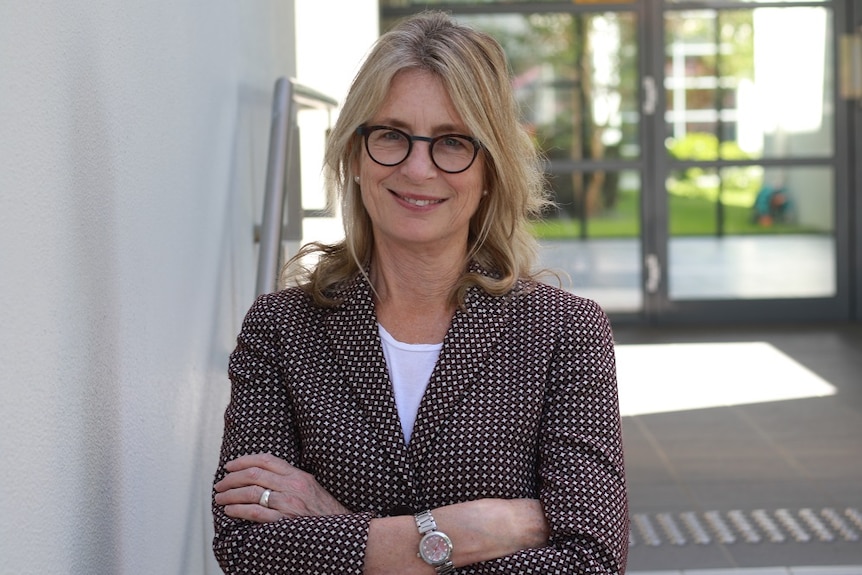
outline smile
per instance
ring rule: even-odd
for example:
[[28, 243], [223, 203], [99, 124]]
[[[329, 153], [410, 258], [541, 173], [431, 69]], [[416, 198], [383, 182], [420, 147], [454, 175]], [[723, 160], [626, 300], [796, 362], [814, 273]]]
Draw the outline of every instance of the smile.
[[428, 200], [409, 198], [393, 192], [398, 198], [406, 202], [419, 207], [425, 207], [431, 205], [442, 203], [445, 199]]

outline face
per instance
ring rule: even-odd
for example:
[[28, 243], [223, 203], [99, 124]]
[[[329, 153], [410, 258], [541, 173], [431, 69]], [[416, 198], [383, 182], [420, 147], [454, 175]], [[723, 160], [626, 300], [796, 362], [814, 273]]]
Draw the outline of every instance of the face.
[[[362, 201], [371, 219], [377, 246], [386, 241], [394, 246], [433, 250], [437, 253], [464, 253], [467, 248], [469, 223], [481, 200], [483, 188], [483, 163], [481, 151], [471, 166], [461, 173], [451, 174], [438, 169], [432, 161], [428, 141], [414, 141], [410, 154], [402, 163], [389, 167], [378, 164], [369, 157], [363, 143], [358, 169]], [[384, 125], [397, 128], [411, 135], [431, 137], [455, 133], [471, 136], [456, 110], [441, 81], [429, 72], [411, 69], [399, 72], [392, 81], [388, 95], [380, 109], [366, 125]]]

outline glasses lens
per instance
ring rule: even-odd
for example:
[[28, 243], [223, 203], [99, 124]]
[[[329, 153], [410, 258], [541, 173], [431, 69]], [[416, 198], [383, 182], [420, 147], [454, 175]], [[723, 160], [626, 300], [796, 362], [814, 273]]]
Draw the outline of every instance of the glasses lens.
[[476, 155], [477, 150], [472, 140], [462, 136], [452, 135], [445, 135], [434, 141], [431, 151], [433, 160], [438, 167], [443, 170], [449, 172], [458, 172], [466, 170], [472, 163]]
[[391, 166], [399, 163], [406, 159], [410, 149], [410, 140], [407, 134], [394, 129], [383, 128], [373, 130], [366, 135], [367, 151], [374, 161], [384, 165]]

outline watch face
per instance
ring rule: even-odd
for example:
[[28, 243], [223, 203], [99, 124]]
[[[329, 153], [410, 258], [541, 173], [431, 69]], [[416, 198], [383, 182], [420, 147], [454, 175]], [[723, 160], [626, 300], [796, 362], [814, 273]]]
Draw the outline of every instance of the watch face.
[[425, 535], [420, 543], [420, 556], [427, 562], [433, 564], [439, 564], [444, 562], [449, 559], [452, 549], [452, 545], [450, 539], [444, 534], [440, 532], [433, 532]]

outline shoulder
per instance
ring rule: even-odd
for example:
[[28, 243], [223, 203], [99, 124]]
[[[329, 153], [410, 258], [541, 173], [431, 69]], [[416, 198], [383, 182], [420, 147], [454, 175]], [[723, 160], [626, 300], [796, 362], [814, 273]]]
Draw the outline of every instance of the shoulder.
[[247, 313], [243, 328], [252, 324], [261, 324], [278, 330], [307, 328], [315, 329], [330, 316], [350, 316], [357, 307], [364, 309], [369, 306], [373, 307], [370, 290], [360, 277], [331, 288], [328, 295], [338, 302], [335, 306], [327, 307], [319, 305], [313, 296], [300, 287], [294, 286], [275, 292], [258, 296]]
[[289, 311], [297, 312], [303, 310], [311, 311], [316, 307], [312, 299], [298, 287], [291, 287], [279, 291], [260, 295], [256, 298], [249, 311], [249, 314], [257, 316], [268, 316]]
[[298, 324], [319, 321], [321, 316], [325, 314], [326, 310], [316, 305], [311, 297], [297, 287], [292, 287], [280, 291], [261, 295], [256, 298], [246, 314], [242, 328], [244, 332], [252, 331], [263, 332], [280, 332], [290, 329], [295, 329]]
[[599, 304], [593, 300], [551, 285], [532, 281], [520, 283], [517, 291], [513, 292], [508, 308], [511, 319], [524, 331], [541, 332], [552, 338], [587, 344], [611, 341], [612, 335], [610, 322], [606, 314]]
[[593, 317], [598, 319], [607, 317], [599, 304], [593, 300], [578, 295], [558, 287], [535, 281], [520, 281], [512, 296], [517, 305], [530, 313], [559, 315], [567, 317], [578, 316], [588, 318]]

